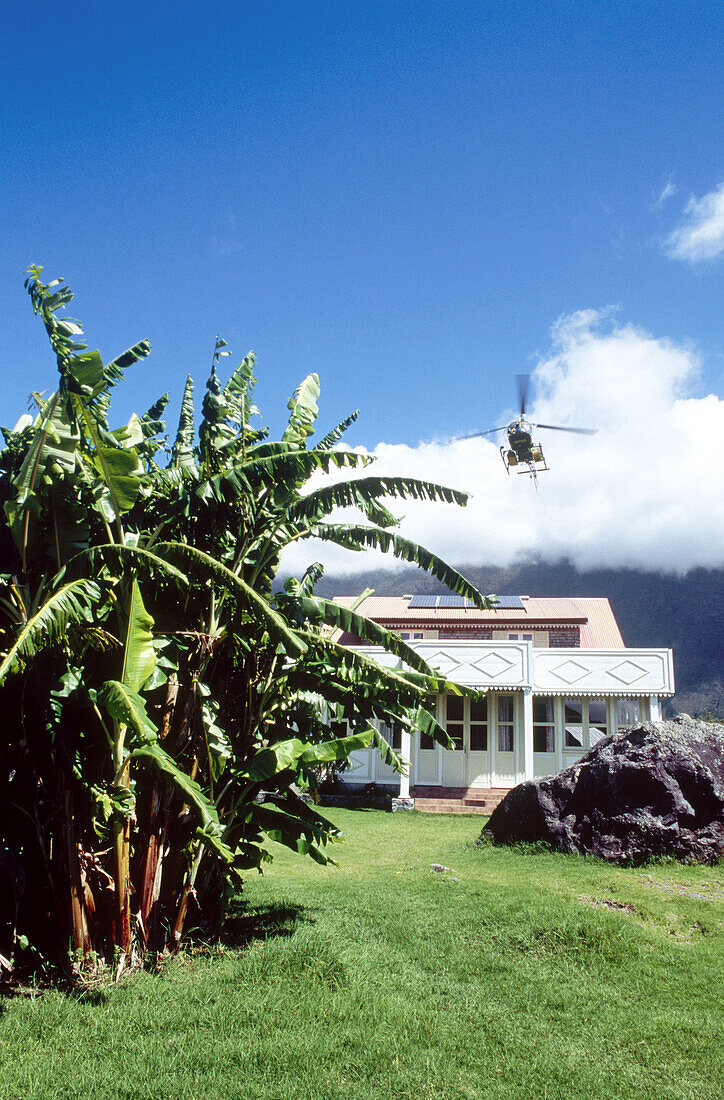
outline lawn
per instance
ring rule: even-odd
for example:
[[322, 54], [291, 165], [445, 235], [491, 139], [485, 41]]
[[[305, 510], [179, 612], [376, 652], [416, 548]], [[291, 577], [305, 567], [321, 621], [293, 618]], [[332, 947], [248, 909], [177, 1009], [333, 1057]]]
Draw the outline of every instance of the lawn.
[[[631, 870], [543, 851], [475, 848], [481, 818], [336, 810], [331, 813], [346, 837], [334, 850], [341, 869], [324, 869], [274, 845], [274, 862], [264, 876], [250, 879], [224, 948], [189, 953], [156, 974], [131, 975], [117, 986], [80, 997], [54, 992], [8, 999], [0, 1008], [0, 1097], [185, 1098], [238, 1097], [269, 1100], [535, 1098], [702, 1100], [724, 1096], [723, 1039], [724, 869], [663, 864]], [[432, 862], [451, 868], [436, 874]]]

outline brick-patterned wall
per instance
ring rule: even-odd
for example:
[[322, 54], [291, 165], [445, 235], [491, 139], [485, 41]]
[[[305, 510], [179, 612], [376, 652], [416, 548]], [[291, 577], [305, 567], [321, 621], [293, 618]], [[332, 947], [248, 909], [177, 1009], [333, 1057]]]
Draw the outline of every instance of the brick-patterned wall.
[[554, 627], [549, 629], [549, 648], [573, 647], [580, 648], [580, 629], [577, 627]]

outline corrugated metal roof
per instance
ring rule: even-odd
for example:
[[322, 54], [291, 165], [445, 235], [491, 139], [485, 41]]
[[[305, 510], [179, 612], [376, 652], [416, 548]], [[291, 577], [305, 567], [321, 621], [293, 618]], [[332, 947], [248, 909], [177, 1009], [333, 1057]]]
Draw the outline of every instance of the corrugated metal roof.
[[[507, 628], [523, 628], [570, 625], [580, 626], [581, 648], [625, 648], [624, 643], [610, 605], [606, 598], [580, 597], [570, 598], [522, 597], [523, 609], [502, 608], [487, 610], [475, 608], [409, 608], [410, 596], [373, 596], [365, 598], [357, 609], [362, 615], [389, 626], [401, 629], [414, 626], [433, 628], [444, 623], [468, 624], [473, 625], [482, 623]], [[343, 606], [350, 607], [355, 601], [355, 596], [338, 596], [334, 600]]]
[[[384, 621], [402, 621], [416, 623], [428, 622], [433, 623], [454, 621], [458, 622], [523, 623], [541, 621], [581, 623], [586, 618], [572, 600], [558, 598], [523, 597], [523, 609], [500, 608], [487, 610], [475, 608], [409, 608], [410, 596], [367, 596], [358, 609], [360, 613], [372, 619]], [[336, 602], [348, 607], [354, 602], [355, 596], [335, 597]]]
[[575, 602], [585, 614], [588, 621], [581, 629], [581, 648], [587, 648], [624, 649], [625, 645], [608, 598], [576, 597]]

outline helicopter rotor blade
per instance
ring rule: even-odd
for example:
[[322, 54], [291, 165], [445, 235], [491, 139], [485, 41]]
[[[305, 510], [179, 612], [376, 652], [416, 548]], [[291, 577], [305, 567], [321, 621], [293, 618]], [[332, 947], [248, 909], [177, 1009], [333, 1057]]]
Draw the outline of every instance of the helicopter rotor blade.
[[527, 399], [530, 382], [530, 374], [518, 374], [516, 377], [519, 399], [520, 409], [520, 415], [524, 417], [526, 410]]
[[558, 426], [543, 424], [536, 424], [535, 427], [550, 430], [555, 430], [572, 433], [586, 435], [592, 435], [597, 434], [597, 429], [591, 429], [571, 427]]
[[492, 434], [494, 434], [499, 431], [507, 430], [507, 426], [505, 426], [485, 431], [470, 433], [469, 434], [452, 437], [452, 441], [464, 440], [486, 436]]

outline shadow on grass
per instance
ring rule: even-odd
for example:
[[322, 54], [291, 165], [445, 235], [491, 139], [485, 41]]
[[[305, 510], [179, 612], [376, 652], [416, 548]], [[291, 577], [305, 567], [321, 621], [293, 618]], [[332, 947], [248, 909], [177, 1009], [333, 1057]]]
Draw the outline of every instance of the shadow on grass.
[[[212, 956], [225, 950], [243, 950], [254, 942], [293, 936], [299, 923], [314, 923], [311, 917], [304, 916], [304, 907], [278, 904], [248, 906], [239, 898], [231, 907], [219, 938], [209, 939], [200, 928], [190, 930], [178, 955], [148, 953], [145, 965], [132, 968], [124, 974], [144, 972], [151, 977], [158, 977], [173, 959], [191, 960], [195, 957]], [[87, 978], [71, 978], [58, 968], [40, 968], [34, 972], [30, 969], [13, 981], [0, 982], [0, 1017], [6, 1009], [9, 1001], [18, 998], [34, 999], [52, 990], [82, 1004], [105, 1005], [116, 984], [110, 967]]]
[[275, 904], [247, 907], [242, 902], [231, 908], [224, 923], [220, 940], [224, 946], [242, 949], [253, 942], [278, 937], [291, 937], [294, 933], [298, 923], [313, 923], [312, 918], [304, 916], [304, 907]]

